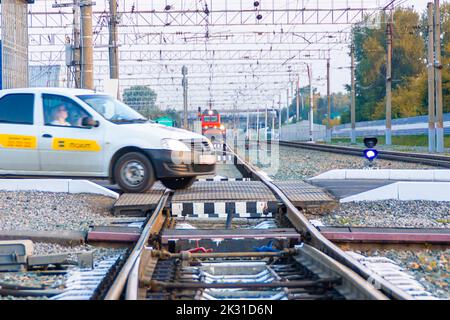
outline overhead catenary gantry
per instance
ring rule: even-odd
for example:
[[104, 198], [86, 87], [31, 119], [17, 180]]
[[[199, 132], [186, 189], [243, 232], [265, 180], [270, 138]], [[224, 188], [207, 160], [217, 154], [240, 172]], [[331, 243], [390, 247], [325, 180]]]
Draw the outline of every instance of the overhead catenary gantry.
[[[303, 0], [295, 1], [259, 1], [237, 0], [206, 0], [187, 2], [180, 0], [169, 1], [163, 0], [130, 1], [122, 0], [118, 1], [120, 10], [118, 10], [122, 23], [132, 27], [197, 27], [207, 24], [211, 27], [215, 26], [224, 27], [245, 25], [250, 26], [273, 25], [295, 26], [300, 25], [320, 25], [327, 24], [350, 25], [363, 21], [365, 16], [384, 7], [376, 4], [386, 4], [390, 1], [358, 0], [341, 1], [329, 0], [325, 6], [316, 1]], [[37, 6], [29, 10], [31, 14], [30, 26], [39, 27], [56, 27], [71, 24], [71, 10], [48, 11], [41, 7]], [[104, 22], [108, 15], [101, 5], [93, 13], [94, 21]], [[255, 2], [262, 2], [256, 7]]]
[[[118, 42], [121, 46], [150, 45], [157, 50], [160, 46], [165, 49], [168, 46], [200, 45], [205, 46], [205, 40], [207, 40], [208, 49], [212, 50], [216, 46], [223, 46], [224, 43], [241, 46], [256, 45], [263, 43], [280, 45], [285, 44], [293, 46], [308, 44], [322, 44], [327, 45], [339, 43], [345, 43], [351, 41], [351, 34], [350, 30], [343, 30], [335, 32], [329, 32], [320, 30], [304, 32], [288, 31], [282, 28], [278, 30], [268, 31], [252, 31], [248, 32], [236, 31], [228, 31], [218, 32], [211, 34], [206, 38], [204, 32], [148, 32], [122, 33], [118, 35]], [[29, 34], [30, 46], [49, 46], [66, 44], [66, 28], [52, 29], [53, 33], [50, 35], [39, 32], [38, 28], [31, 28]], [[96, 41], [95, 45], [97, 48], [109, 46], [109, 35], [104, 33], [99, 33], [96, 37]]]
[[[262, 105], [272, 105], [274, 100], [280, 105], [280, 95], [286, 97], [286, 91], [301, 74], [303, 87], [308, 84], [307, 75], [301, 61], [312, 62], [315, 76], [325, 77], [326, 63], [330, 56], [346, 56], [351, 38], [351, 26], [369, 17], [369, 23], [376, 22], [377, 14], [388, 1], [359, 0], [337, 1], [330, 0], [325, 4], [316, 1], [288, 0], [284, 1], [204, 0], [189, 2], [181, 0], [166, 1], [162, 0], [139, 1], [118, 0], [117, 25], [118, 31], [116, 44], [118, 48], [120, 84], [122, 90], [136, 84], [149, 85], [158, 93], [158, 104], [178, 103], [179, 99], [173, 96], [181, 93], [181, 66], [186, 65], [189, 71], [189, 105], [193, 107], [196, 102], [194, 94], [199, 96], [199, 101], [214, 101], [215, 105], [226, 104], [233, 99], [237, 104], [244, 103], [244, 97], [255, 91], [254, 96], [259, 96], [263, 90], [269, 95], [256, 101]], [[54, 0], [42, 0], [29, 8], [30, 63], [43, 66], [64, 65], [66, 56], [64, 45], [73, 41], [73, 11], [70, 5], [56, 6]], [[93, 28], [95, 88], [102, 89], [104, 79], [109, 78], [110, 40], [109, 34], [110, 4], [108, 0], [98, 0], [93, 7]], [[62, 85], [74, 86], [74, 82], [63, 75]], [[273, 74], [273, 82], [268, 81], [268, 74]], [[290, 98], [294, 97], [296, 93], [290, 92]], [[60, 5], [65, 0], [56, 0]], [[173, 105], [179, 109], [182, 105]]]

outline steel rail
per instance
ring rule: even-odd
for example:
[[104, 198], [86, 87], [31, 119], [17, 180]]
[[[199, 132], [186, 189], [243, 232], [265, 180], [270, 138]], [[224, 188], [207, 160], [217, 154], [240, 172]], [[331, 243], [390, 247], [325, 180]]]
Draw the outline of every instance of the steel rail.
[[136, 244], [119, 273], [116, 277], [112, 285], [109, 289], [104, 299], [107, 300], [118, 300], [120, 297], [126, 285], [131, 273], [134, 269], [135, 264], [138, 263], [139, 258], [147, 242], [153, 228], [162, 214], [168, 200], [170, 192], [168, 189], [166, 189], [152, 215], [147, 222]]
[[[397, 151], [379, 150], [379, 154], [378, 156], [380, 159], [393, 160], [405, 162], [418, 163], [426, 165], [450, 168], [450, 156], [415, 153], [409, 153]], [[279, 145], [286, 146], [328, 152], [338, 153], [358, 156], [362, 156], [363, 149], [355, 147], [340, 146], [336, 146], [312, 143], [297, 142], [279, 141]]]
[[[262, 182], [279, 198], [286, 208], [286, 215], [295, 228], [300, 232], [304, 240], [309, 244], [347, 267], [366, 280], [377, 286], [387, 296], [395, 299], [404, 300], [410, 300], [414, 299], [411, 295], [398, 288], [367, 268], [347, 254], [341, 249], [323, 236], [295, 206], [290, 201], [286, 196], [275, 184], [268, 180], [266, 176], [263, 172], [252, 165], [246, 162], [227, 145], [227, 147], [236, 158], [238, 163], [244, 166], [254, 177]], [[368, 294], [366, 295], [374, 299], [379, 299], [379, 291], [373, 286], [371, 287], [359, 285], [359, 289]], [[342, 272], [342, 276], [348, 276], [350, 281], [353, 274]]]

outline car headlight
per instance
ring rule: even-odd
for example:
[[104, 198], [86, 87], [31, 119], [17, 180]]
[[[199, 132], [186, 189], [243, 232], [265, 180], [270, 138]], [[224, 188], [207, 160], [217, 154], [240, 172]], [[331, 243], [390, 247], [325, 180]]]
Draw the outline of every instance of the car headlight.
[[189, 152], [191, 151], [189, 147], [182, 142], [178, 140], [172, 139], [162, 139], [161, 142], [163, 149], [174, 151], [182, 151]]

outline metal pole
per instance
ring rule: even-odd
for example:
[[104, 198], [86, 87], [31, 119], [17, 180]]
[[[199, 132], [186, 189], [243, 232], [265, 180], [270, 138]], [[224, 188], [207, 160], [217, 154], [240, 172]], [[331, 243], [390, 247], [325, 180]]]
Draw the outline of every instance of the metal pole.
[[435, 25], [435, 59], [436, 74], [435, 72], [436, 83], [435, 87], [436, 93], [436, 151], [440, 153], [444, 152], [444, 140], [443, 117], [443, 108], [442, 85], [442, 67], [443, 69], [441, 58], [441, 32], [440, 9], [440, 0], [435, 0], [435, 17], [434, 21]]
[[109, 9], [110, 13], [109, 24], [109, 55], [110, 79], [119, 79], [119, 71], [118, 48], [118, 36], [117, 27], [118, 23], [117, 22], [117, 0], [109, 0]]
[[249, 135], [249, 106], [247, 107], [247, 111], [246, 126], [246, 133], [248, 137]]
[[81, 60], [80, 37], [80, 5], [79, 0], [75, 0], [73, 8], [73, 51], [74, 57], [73, 55], [74, 79], [75, 83], [74, 88], [81, 88]]
[[313, 133], [314, 127], [313, 117], [314, 115], [314, 101], [312, 83], [312, 75], [313, 77], [312, 70], [312, 65], [308, 65], [309, 86], [310, 88], [310, 109], [309, 124], [310, 136], [310, 140], [311, 142], [314, 141]]
[[272, 124], [270, 132], [271, 132], [271, 140], [272, 140], [274, 136], [275, 124], [275, 118], [274, 114], [275, 110], [274, 112], [275, 109], [273, 109], [272, 113], [271, 111], [272, 118], [271, 116], [272, 120]]
[[[268, 108], [266, 104], [265, 109], [265, 139], [263, 140], [267, 140], [268, 126]], [[274, 101], [273, 99], [273, 103], [274, 105]]]
[[327, 132], [326, 136], [327, 142], [331, 142], [331, 104], [330, 85], [330, 60], [328, 57], [327, 62], [327, 115]]
[[257, 125], [256, 129], [258, 130], [256, 130], [257, 134], [257, 140], [259, 144], [259, 104], [257, 107]]
[[433, 13], [434, 7], [433, 3], [428, 3], [428, 148], [429, 152], [435, 152], [435, 139], [436, 135], [435, 130], [435, 84], [434, 55], [434, 26]]
[[356, 108], [356, 104], [355, 83], [355, 60], [354, 45], [352, 45], [351, 50], [351, 96], [352, 94], [351, 103], [351, 144], [356, 144], [356, 134], [355, 130], [356, 126], [356, 114], [355, 116]]
[[299, 75], [297, 81], [297, 85], [296, 102], [296, 122], [299, 122], [300, 120], [299, 100], [300, 90], [300, 82]]
[[233, 121], [233, 126], [234, 132], [236, 132], [237, 126], [237, 105], [235, 101], [234, 106]]
[[288, 103], [286, 113], [287, 117], [286, 120], [286, 124], [289, 124], [289, 119], [290, 113], [289, 113], [291, 101], [292, 101], [291, 96], [293, 88], [293, 85], [291, 81], [290, 84], [291, 89], [288, 88], [287, 91]]
[[188, 81], [186, 77], [188, 71], [186, 66], [183, 66], [182, 69], [182, 73], [183, 77], [182, 81], [183, 91], [183, 111], [184, 109], [183, 118], [183, 128], [187, 130], [188, 128], [188, 110], [187, 93], [187, 89]]
[[83, 0], [80, 2], [81, 20], [81, 34], [82, 38], [81, 49], [81, 87], [87, 89], [94, 89], [93, 62], [93, 40], [92, 17], [92, 4], [91, 0]]
[[391, 121], [392, 117], [392, 24], [393, 14], [394, 13], [390, 12], [390, 16], [387, 25], [387, 49], [386, 82], [386, 145], [392, 145], [392, 135], [391, 131], [392, 127]]
[[281, 134], [282, 121], [281, 118], [282, 113], [281, 102], [281, 92], [279, 95], [279, 112], [278, 123], [279, 121], [278, 126]]
[[289, 118], [289, 109], [290, 105], [289, 92], [289, 88], [287, 88], [286, 93], [287, 104], [286, 105], [286, 119], [285, 123], [288, 124]]

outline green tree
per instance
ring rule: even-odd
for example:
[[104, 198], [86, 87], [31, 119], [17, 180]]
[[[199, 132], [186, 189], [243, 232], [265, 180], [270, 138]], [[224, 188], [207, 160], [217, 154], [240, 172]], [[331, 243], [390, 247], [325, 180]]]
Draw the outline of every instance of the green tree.
[[123, 102], [142, 114], [147, 117], [151, 117], [152, 113], [156, 111], [156, 107], [155, 103], [157, 95], [150, 87], [144, 86], [139, 85], [137, 86], [133, 86], [124, 90], [123, 95]]
[[[393, 118], [416, 115], [423, 113], [423, 80], [421, 80], [426, 68], [424, 61], [425, 47], [420, 27], [421, 23], [419, 14], [411, 9], [403, 8], [397, 8], [394, 13], [393, 36], [392, 83], [393, 93]], [[373, 29], [361, 26], [355, 27], [353, 31], [355, 47], [356, 67], [356, 121], [362, 121], [380, 119], [385, 118], [385, 97], [386, 57], [387, 45], [386, 26], [387, 16], [383, 14], [381, 28]], [[343, 120], [348, 120], [346, 115]]]

